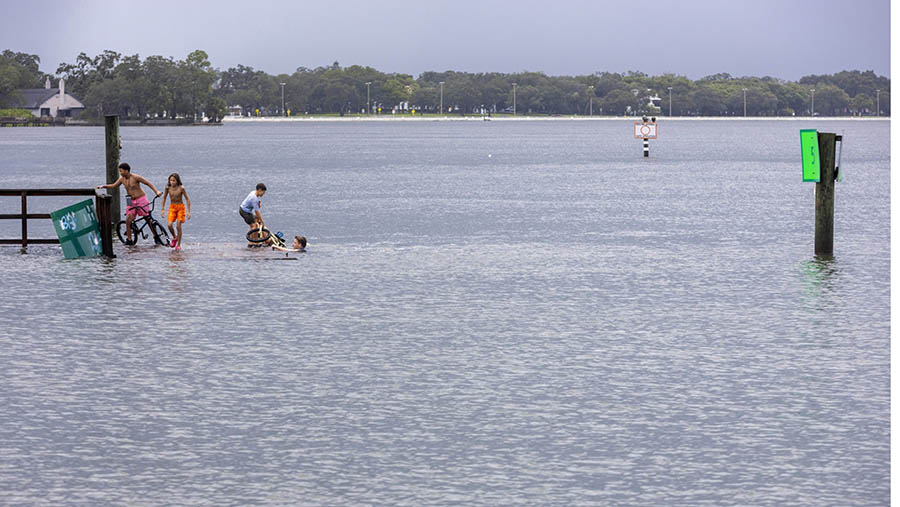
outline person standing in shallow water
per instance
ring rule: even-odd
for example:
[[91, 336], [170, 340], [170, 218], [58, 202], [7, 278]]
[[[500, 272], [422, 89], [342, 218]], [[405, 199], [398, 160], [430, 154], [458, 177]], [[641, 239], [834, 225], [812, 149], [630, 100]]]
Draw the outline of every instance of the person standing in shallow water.
[[[182, 224], [191, 217], [190, 210], [191, 206], [189, 197], [178, 174], [173, 172], [169, 177], [165, 192], [163, 196], [161, 207], [161, 213], [167, 220], [169, 230], [173, 238], [169, 246], [174, 247], [176, 251], [180, 251], [182, 240]], [[165, 207], [167, 197], [171, 197], [171, 203], [166, 216]], [[176, 225], [177, 231], [173, 228], [173, 223]], [[186, 209], [184, 201], [187, 203]]]
[[162, 194], [154, 185], [144, 178], [137, 174], [132, 174], [129, 163], [121, 163], [118, 167], [120, 176], [114, 183], [103, 185], [99, 185], [95, 188], [99, 188], [109, 189], [124, 185], [127, 193], [131, 200], [126, 209], [126, 245], [133, 245], [132, 232], [132, 223], [136, 216], [149, 216], [150, 203], [141, 187], [141, 183], [152, 188], [157, 198]]
[[[261, 198], [267, 191], [266, 185], [262, 183], [258, 183], [255, 190], [250, 193], [241, 204], [239, 208], [239, 213], [251, 230], [261, 225], [265, 226], [260, 212], [261, 206]], [[252, 243], [249, 243], [248, 246], [257, 246]]]

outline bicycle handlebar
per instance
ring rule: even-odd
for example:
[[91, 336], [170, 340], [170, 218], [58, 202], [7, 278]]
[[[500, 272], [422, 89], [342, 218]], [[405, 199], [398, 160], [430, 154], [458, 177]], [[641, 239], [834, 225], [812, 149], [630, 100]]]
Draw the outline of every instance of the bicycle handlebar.
[[151, 200], [150, 205], [150, 209], [148, 210], [146, 205], [142, 205], [134, 206], [133, 207], [137, 208], [141, 208], [143, 211], [149, 213], [147, 214], [152, 214], [152, 213], [155, 209], [155, 204], [156, 200], [161, 196], [157, 195]]

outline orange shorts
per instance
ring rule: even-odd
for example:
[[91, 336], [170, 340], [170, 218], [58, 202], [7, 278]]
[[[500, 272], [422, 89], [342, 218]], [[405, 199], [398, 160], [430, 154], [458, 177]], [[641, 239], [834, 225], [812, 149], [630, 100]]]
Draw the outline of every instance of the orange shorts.
[[172, 223], [178, 221], [185, 222], [185, 205], [182, 203], [171, 203], [168, 210], [168, 222]]

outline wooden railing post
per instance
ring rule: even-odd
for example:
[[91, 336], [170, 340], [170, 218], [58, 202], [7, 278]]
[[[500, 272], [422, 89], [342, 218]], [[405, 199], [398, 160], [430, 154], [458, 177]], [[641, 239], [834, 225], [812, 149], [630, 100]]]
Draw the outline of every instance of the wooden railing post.
[[112, 198], [109, 195], [97, 193], [95, 200], [95, 205], [97, 213], [97, 217], [99, 224], [103, 255], [109, 258], [116, 258], [113, 249], [113, 240], [112, 231], [113, 227], [111, 211]]
[[835, 156], [836, 134], [819, 132], [818, 136], [820, 165], [820, 181], [816, 183], [815, 210], [815, 241], [814, 251], [815, 255], [822, 255], [829, 256], [833, 255], [835, 178]]
[[[119, 127], [119, 117], [116, 115], [105, 116], [105, 143], [106, 165], [106, 184], [113, 183], [119, 179], [118, 167], [120, 160]], [[111, 208], [111, 215], [116, 218], [120, 216], [120, 189], [117, 187], [108, 190], [112, 199]]]
[[22, 247], [23, 249], [27, 247], [27, 192], [22, 190], [21, 195], [21, 213], [22, 217], [21, 221], [22, 235], [21, 239], [22, 241]]

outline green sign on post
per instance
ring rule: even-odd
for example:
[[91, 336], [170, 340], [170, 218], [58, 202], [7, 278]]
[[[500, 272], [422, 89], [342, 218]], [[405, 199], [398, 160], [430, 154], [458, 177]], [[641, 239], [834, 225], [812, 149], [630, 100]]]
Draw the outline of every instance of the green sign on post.
[[804, 182], [820, 182], [820, 162], [818, 138], [817, 130], [800, 130], [802, 155], [803, 177]]
[[96, 216], [93, 202], [89, 199], [50, 213], [56, 231], [66, 259], [82, 257], [90, 257], [100, 255], [102, 251], [98, 221]]

